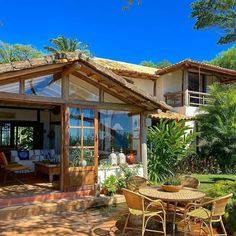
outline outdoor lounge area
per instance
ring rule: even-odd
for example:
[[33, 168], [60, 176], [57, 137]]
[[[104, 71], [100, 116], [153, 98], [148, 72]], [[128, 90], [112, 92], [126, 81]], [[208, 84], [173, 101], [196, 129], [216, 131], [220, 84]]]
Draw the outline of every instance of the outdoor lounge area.
[[83, 194], [94, 195], [98, 185], [103, 183], [106, 177], [110, 175], [120, 175], [120, 164], [128, 164], [130, 169], [138, 165], [138, 174], [142, 176], [147, 174], [146, 160], [147, 156], [146, 139], [147, 116], [144, 111], [159, 109], [167, 110], [169, 107], [152, 96], [139, 90], [119, 76], [77, 53], [69, 53], [61, 59], [57, 54], [54, 59], [46, 58], [33, 60], [30, 66], [27, 61], [20, 64], [16, 68], [9, 69], [7, 64], [1, 65], [0, 81], [0, 154], [1, 174], [0, 178], [1, 186], [25, 185], [31, 182], [39, 181], [57, 191], [79, 191]]

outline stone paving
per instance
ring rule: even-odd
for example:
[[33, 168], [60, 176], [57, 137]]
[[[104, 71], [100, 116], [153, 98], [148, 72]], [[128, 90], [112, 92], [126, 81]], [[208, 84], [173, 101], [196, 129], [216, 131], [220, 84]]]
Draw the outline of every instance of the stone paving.
[[[98, 208], [92, 208], [84, 211], [80, 211], [66, 212], [58, 214], [50, 214], [37, 216], [14, 220], [10, 220], [0, 221], [0, 236], [43, 236], [45, 235], [50, 236], [54, 235], [61, 236], [71, 235], [92, 236], [117, 236], [121, 235], [121, 231], [124, 225], [125, 215], [127, 211], [125, 204], [118, 204], [117, 207], [112, 206], [108, 207]], [[127, 231], [125, 236], [137, 235], [141, 235], [139, 231]], [[157, 235], [149, 233], [144, 236]], [[176, 236], [181, 236], [184, 234], [176, 233]], [[168, 234], [170, 236], [173, 234]], [[198, 233], [195, 235], [199, 235]]]
[[114, 207], [98, 208], [91, 209], [80, 212], [73, 212], [56, 214], [52, 214], [30, 217], [18, 220], [14, 220], [0, 221], [0, 236], [20, 236], [51, 235], [63, 236], [66, 235], [79, 235], [83, 236], [92, 235], [98, 235], [102, 236], [109, 235], [120, 235], [120, 230], [118, 229], [123, 227], [123, 220], [119, 222], [122, 217], [127, 211], [126, 207], [120, 204], [118, 208]]

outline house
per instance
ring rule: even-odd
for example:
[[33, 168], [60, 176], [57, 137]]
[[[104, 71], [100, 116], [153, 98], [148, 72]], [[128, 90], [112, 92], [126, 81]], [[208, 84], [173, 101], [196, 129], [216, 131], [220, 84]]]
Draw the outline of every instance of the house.
[[[155, 119], [161, 118], [186, 120], [197, 113], [198, 105], [206, 103], [208, 94], [208, 86], [214, 82], [229, 83], [234, 82], [236, 78], [236, 71], [187, 60], [181, 62], [163, 69], [157, 69], [129, 63], [100, 58], [88, 58], [76, 52], [57, 55], [0, 65], [0, 150], [6, 154], [9, 162], [18, 162], [28, 167], [30, 171], [41, 172], [48, 175], [52, 183], [54, 175], [60, 175], [59, 181], [61, 191], [77, 190], [88, 193], [94, 192], [95, 186], [98, 182], [102, 182], [107, 174], [116, 174], [119, 168], [116, 164], [106, 173], [102, 167], [107, 162], [112, 149], [118, 153], [122, 147], [125, 154], [136, 153], [136, 163], [143, 163], [143, 175], [147, 177], [147, 154], [146, 133], [150, 118]], [[42, 161], [46, 163], [49, 161], [57, 164], [54, 169], [49, 164], [41, 165]]]
[[[187, 119], [195, 116], [198, 112], [199, 105], [206, 104], [210, 85], [215, 82], [224, 83], [232, 83], [236, 82], [236, 71], [191, 60], [188, 59], [162, 69], [150, 68], [117, 61], [113, 61], [108, 59], [97, 58], [96, 61], [106, 67], [110, 69], [115, 73], [125, 76], [127, 80], [136, 85], [143, 90], [155, 96], [161, 101], [165, 101], [167, 105], [170, 105], [176, 113], [170, 112], [162, 113], [158, 115], [157, 113], [152, 115], [152, 118], [156, 118], [183, 119]], [[187, 121], [188, 124], [193, 127], [194, 125], [194, 121]], [[141, 76], [136, 73], [142, 73], [142, 76]], [[132, 70], [136, 70], [135, 74]]]
[[[163, 102], [158, 100], [153, 94], [141, 89], [128, 78], [137, 75], [137, 83], [150, 76], [152, 82], [159, 77], [154, 72], [151, 76], [146, 70], [154, 71], [153, 69], [147, 68], [143, 70], [134, 69], [126, 71], [122, 69], [116, 73], [100, 64], [94, 59], [88, 58], [77, 52], [58, 55], [52, 55], [20, 62], [16, 62], [0, 65], [0, 148], [5, 154], [9, 162], [18, 162], [28, 167], [30, 171], [41, 172], [50, 176], [50, 181], [53, 181], [53, 175], [60, 175], [60, 190], [65, 191], [75, 190], [93, 192], [95, 186], [98, 181], [99, 163], [109, 158], [112, 148], [119, 152], [121, 147], [127, 155], [131, 152], [136, 152], [136, 162], [142, 162], [144, 175], [147, 176], [147, 151], [146, 136], [147, 124], [146, 119], [147, 115], [159, 110], [164, 112], [172, 108]], [[51, 165], [52, 161], [56, 165]]]

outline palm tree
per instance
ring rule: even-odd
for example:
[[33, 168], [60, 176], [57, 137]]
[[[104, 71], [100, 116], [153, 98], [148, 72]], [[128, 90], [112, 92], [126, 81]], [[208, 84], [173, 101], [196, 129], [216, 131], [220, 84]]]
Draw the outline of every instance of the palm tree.
[[90, 51], [88, 49], [88, 44], [80, 42], [76, 39], [66, 38], [63, 36], [59, 36], [56, 38], [48, 40], [50, 41], [50, 43], [54, 46], [45, 46], [44, 49], [48, 51], [50, 53], [61, 54], [59, 53], [72, 52], [79, 51], [84, 54], [87, 55], [91, 55]]

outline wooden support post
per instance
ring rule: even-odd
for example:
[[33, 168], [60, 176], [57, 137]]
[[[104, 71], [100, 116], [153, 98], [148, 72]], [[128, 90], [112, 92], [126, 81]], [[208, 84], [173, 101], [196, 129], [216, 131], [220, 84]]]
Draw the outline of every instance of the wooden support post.
[[62, 105], [61, 108], [61, 148], [60, 163], [61, 167], [60, 172], [60, 190], [62, 191], [66, 191], [68, 186], [69, 176], [68, 177], [69, 165], [69, 107], [65, 105]]
[[147, 164], [147, 134], [147, 132], [146, 117], [147, 116], [142, 113], [140, 119], [141, 117], [141, 149], [142, 161], [144, 173], [144, 177], [146, 178], [148, 177]]
[[19, 92], [20, 94], [24, 94], [25, 92], [25, 81], [22, 79], [20, 79], [19, 84]]
[[183, 97], [184, 95], [183, 104], [185, 106], [189, 106], [189, 101], [188, 86], [188, 71], [186, 68], [183, 72], [183, 92], [184, 90]]
[[61, 87], [62, 91], [61, 91], [62, 93], [62, 98], [66, 101], [70, 100], [69, 99], [69, 75], [67, 74], [63, 74], [62, 77], [62, 89]]

